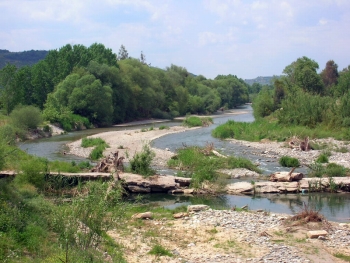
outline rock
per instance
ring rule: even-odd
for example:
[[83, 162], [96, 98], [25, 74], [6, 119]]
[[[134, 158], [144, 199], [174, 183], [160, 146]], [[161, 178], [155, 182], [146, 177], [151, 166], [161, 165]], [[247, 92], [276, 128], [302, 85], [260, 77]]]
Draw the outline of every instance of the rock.
[[177, 213], [172, 216], [176, 219], [182, 218], [190, 215], [188, 213], [180, 212], [181, 213]]
[[260, 190], [257, 190], [261, 193], [279, 193], [280, 191], [277, 187], [270, 185], [266, 185], [268, 186], [264, 186], [258, 189]]
[[323, 237], [328, 235], [328, 232], [324, 230], [318, 230], [314, 231], [309, 231], [307, 232], [307, 236], [310, 238], [317, 238], [321, 236], [323, 236]]
[[176, 183], [178, 183], [181, 187], [185, 187], [189, 186], [191, 182], [191, 178], [179, 177], [174, 177]]
[[137, 219], [152, 219], [153, 217], [153, 213], [151, 212], [145, 212], [143, 213], [134, 214], [132, 217], [132, 218]]
[[251, 194], [254, 190], [254, 185], [250, 184], [252, 183], [244, 182], [236, 182], [238, 183], [228, 184], [226, 187], [226, 189], [227, 193], [232, 194], [238, 193], [242, 193], [247, 194], [245, 193]]
[[190, 195], [194, 193], [194, 189], [190, 188], [192, 189], [183, 189], [183, 193], [186, 195]]
[[270, 179], [269, 180], [273, 182], [286, 182], [297, 181], [301, 180], [304, 176], [303, 173], [291, 173], [290, 175], [290, 172], [277, 172], [270, 175]]
[[205, 205], [190, 205], [187, 207], [187, 211], [190, 212], [196, 212], [206, 210], [210, 208], [209, 206]]

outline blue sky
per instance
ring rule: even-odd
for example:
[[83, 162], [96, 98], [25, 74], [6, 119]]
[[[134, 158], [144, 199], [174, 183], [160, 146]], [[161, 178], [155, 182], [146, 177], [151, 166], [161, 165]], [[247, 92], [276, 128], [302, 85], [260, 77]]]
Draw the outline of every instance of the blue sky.
[[324, 68], [327, 61], [333, 59], [338, 65], [340, 70], [350, 65], [350, 0], [263, 0], [259, 1], [245, 0], [93, 0], [0, 0], [0, 8], [1, 12], [0, 49], [7, 49], [13, 51], [57, 49], [67, 44], [81, 44], [88, 46], [94, 43], [101, 43], [117, 54], [121, 45], [125, 46], [130, 56], [139, 58], [142, 50], [146, 57], [147, 62], [156, 67], [165, 68], [173, 64], [184, 67], [190, 72], [203, 75], [208, 78], [214, 78], [219, 74], [232, 74], [244, 79], [281, 74], [284, 68], [299, 57], [306, 56], [318, 62], [320, 69]]

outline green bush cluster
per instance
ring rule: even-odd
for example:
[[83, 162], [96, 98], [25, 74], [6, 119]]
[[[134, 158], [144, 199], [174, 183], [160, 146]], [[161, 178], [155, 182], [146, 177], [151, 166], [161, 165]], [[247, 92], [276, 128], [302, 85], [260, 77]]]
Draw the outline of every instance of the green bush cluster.
[[176, 157], [168, 161], [168, 165], [169, 167], [187, 171], [189, 172], [192, 179], [191, 185], [196, 188], [200, 187], [201, 183], [205, 181], [209, 181], [213, 182], [218, 179], [218, 174], [216, 171], [219, 169], [224, 169], [245, 168], [257, 172], [261, 172], [252, 162], [247, 159], [233, 156], [228, 156], [227, 158], [219, 157], [213, 154], [206, 154], [205, 148], [195, 146], [191, 147], [187, 147], [179, 150], [178, 149]]
[[284, 167], [299, 167], [300, 165], [299, 160], [296, 158], [291, 157], [287, 156], [282, 156], [279, 160], [280, 165]]
[[144, 145], [141, 152], [136, 153], [130, 161], [130, 166], [131, 172], [142, 175], [147, 176], [153, 175], [155, 173], [153, 169], [151, 167], [151, 163], [154, 157], [155, 157], [155, 153], [152, 151], [148, 145]]
[[97, 160], [103, 157], [103, 151], [110, 146], [102, 139], [100, 138], [83, 138], [82, 141], [81, 146], [85, 148], [87, 147], [91, 147], [95, 146], [95, 147], [90, 154], [89, 158], [90, 157], [93, 160]]
[[320, 163], [315, 162], [311, 165], [310, 166], [310, 171], [308, 175], [311, 177], [320, 177], [318, 178], [325, 177], [341, 177], [348, 176], [350, 173], [349, 169], [346, 168], [340, 165], [334, 163], [330, 163], [325, 166], [324, 166]]
[[196, 127], [207, 126], [213, 123], [213, 119], [210, 117], [202, 117], [192, 116], [188, 116], [184, 119], [183, 124], [184, 126], [191, 127]]

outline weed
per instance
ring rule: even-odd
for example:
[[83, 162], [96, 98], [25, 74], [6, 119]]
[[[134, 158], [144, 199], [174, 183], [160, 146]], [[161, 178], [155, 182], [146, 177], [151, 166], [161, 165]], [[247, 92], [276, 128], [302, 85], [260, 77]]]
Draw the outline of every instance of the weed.
[[345, 261], [350, 262], [350, 256], [348, 255], [343, 254], [338, 252], [339, 253], [335, 253], [334, 256]]
[[124, 146], [123, 145], [119, 145], [118, 148], [119, 149], [124, 149]]
[[87, 147], [91, 147], [95, 146], [95, 147], [90, 154], [89, 158], [90, 157], [93, 160], [97, 160], [103, 157], [103, 151], [108, 147], [109, 147], [108, 145], [103, 139], [99, 138], [83, 138], [82, 141], [81, 146], [85, 148]]
[[349, 152], [348, 148], [343, 146], [339, 148], [336, 148], [335, 150], [336, 152], [345, 153]]
[[172, 257], [173, 255], [170, 251], [159, 244], [157, 244], [152, 247], [152, 249], [147, 253], [153, 255], [154, 255], [158, 257], [163, 256], [167, 256]]
[[212, 234], [217, 234], [218, 232], [219, 231], [215, 228], [211, 229], [206, 231], [209, 233]]
[[162, 124], [159, 128], [159, 130], [169, 129], [169, 126], [163, 125]]
[[328, 163], [329, 159], [328, 161], [328, 156], [326, 154], [322, 153], [321, 153], [316, 160], [317, 163]]
[[186, 126], [191, 127], [195, 127], [208, 126], [213, 123], [213, 122], [212, 118], [208, 117], [201, 118], [196, 116], [187, 116], [183, 122], [183, 125]]
[[135, 154], [134, 156], [130, 161], [130, 167], [132, 172], [146, 176], [153, 175], [155, 170], [151, 169], [151, 163], [154, 157], [155, 157], [155, 154], [150, 148], [147, 144], [145, 145], [144, 145], [141, 152]]
[[280, 165], [284, 167], [296, 167], [300, 166], [299, 160], [296, 158], [291, 157], [287, 156], [282, 156], [279, 160]]

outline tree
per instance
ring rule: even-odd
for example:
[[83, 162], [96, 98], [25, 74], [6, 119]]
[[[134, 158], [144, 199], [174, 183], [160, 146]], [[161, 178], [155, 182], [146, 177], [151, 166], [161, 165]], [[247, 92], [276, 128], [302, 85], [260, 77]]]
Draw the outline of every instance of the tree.
[[295, 85], [300, 88], [307, 92], [310, 92], [316, 94], [322, 94], [324, 87], [321, 78], [317, 73], [319, 66], [315, 61], [308, 58], [304, 56], [305, 57], [299, 58], [284, 69], [283, 73], [287, 75], [285, 80], [287, 85], [289, 89], [292, 89]]
[[118, 56], [118, 60], [122, 60], [130, 58], [129, 57], [129, 55], [124, 45], [121, 45], [120, 49], [119, 50]]
[[19, 103], [20, 99], [20, 93], [17, 86], [15, 81], [16, 73], [17, 69], [15, 65], [13, 65], [7, 64], [4, 68], [0, 70], [0, 101], [1, 105], [5, 110], [5, 111], [8, 116], [15, 106]]
[[31, 105], [26, 105], [28, 106], [19, 106], [14, 109], [10, 114], [11, 120], [14, 126], [23, 129], [36, 129], [38, 126], [42, 121], [42, 116], [39, 108], [35, 107]]
[[321, 72], [321, 76], [323, 83], [326, 88], [330, 88], [332, 86], [337, 84], [338, 79], [339, 75], [338, 70], [338, 65], [332, 60], [331, 60], [327, 62], [326, 65], [325, 69]]
[[146, 61], [146, 57], [144, 53], [142, 52], [144, 51], [141, 51], [140, 60], [141, 63], [145, 65], [147, 65]]

